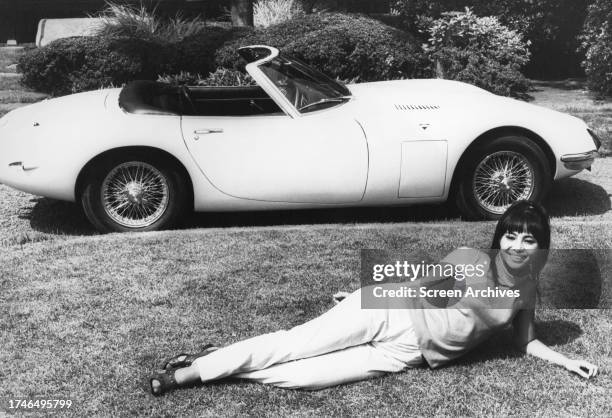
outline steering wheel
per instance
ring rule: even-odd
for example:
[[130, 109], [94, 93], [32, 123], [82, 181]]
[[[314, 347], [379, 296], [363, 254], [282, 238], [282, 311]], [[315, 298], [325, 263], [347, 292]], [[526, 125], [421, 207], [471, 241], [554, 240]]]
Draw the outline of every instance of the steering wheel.
[[194, 104], [191, 98], [189, 93], [189, 89], [184, 85], [182, 85], [179, 90], [180, 94], [183, 111], [188, 110], [190, 114], [196, 114], [196, 109]]

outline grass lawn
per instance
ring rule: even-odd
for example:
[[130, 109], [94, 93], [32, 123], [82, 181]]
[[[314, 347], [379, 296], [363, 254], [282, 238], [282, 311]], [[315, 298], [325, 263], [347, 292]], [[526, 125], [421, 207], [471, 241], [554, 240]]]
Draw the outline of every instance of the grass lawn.
[[[358, 288], [360, 248], [377, 248], [426, 251], [435, 258], [460, 245], [487, 247], [495, 224], [490, 222], [462, 222], [443, 207], [195, 215], [188, 220], [185, 229], [155, 233], [99, 235], [93, 231], [76, 205], [31, 196], [0, 185], [0, 363], [0, 417], [9, 397], [72, 399], [74, 416], [233, 416], [237, 415], [274, 416], [436, 416], [525, 415], [550, 416], [607, 416], [612, 392], [612, 309], [538, 310], [537, 329], [541, 339], [563, 353], [591, 361], [602, 368], [597, 378], [587, 381], [537, 359], [525, 357], [510, 348], [509, 329], [455, 364], [436, 371], [420, 368], [368, 381], [314, 392], [284, 390], [246, 382], [228, 381], [174, 393], [159, 399], [149, 396], [146, 378], [168, 355], [195, 350], [208, 341], [223, 345], [250, 336], [299, 324], [331, 308], [333, 292]], [[553, 243], [556, 248], [605, 249], [592, 254], [600, 265], [598, 307], [612, 307], [612, 210], [612, 158], [597, 159], [592, 171], [556, 183], [546, 203], [553, 217]], [[604, 152], [612, 151], [612, 102], [593, 102], [579, 84], [539, 83], [534, 102], [578, 115], [588, 120], [605, 141]], [[18, 75], [0, 76], [0, 115], [38, 97], [18, 86]], [[543, 273], [545, 289], [567, 281], [586, 280], [579, 272], [560, 271], [554, 265]], [[581, 261], [577, 253], [564, 263], [577, 266]]]
[[0, 48], [0, 117], [12, 110], [23, 105], [39, 101], [47, 97], [47, 95], [31, 91], [23, 87], [20, 83], [20, 75], [16, 73], [15, 65], [18, 57], [23, 50], [19, 48]]
[[0, 73], [16, 73], [16, 61], [20, 54], [22, 54], [24, 49], [21, 47], [2, 47], [0, 50]]
[[[208, 416], [253, 415], [379, 416], [408, 414], [425, 415], [527, 415], [536, 411], [541, 415], [605, 415], [612, 386], [611, 366], [612, 320], [610, 310], [547, 310], [538, 312], [538, 330], [542, 339], [564, 353], [588, 359], [603, 368], [599, 377], [588, 382], [536, 359], [523, 357], [509, 347], [510, 332], [505, 332], [458, 363], [437, 371], [418, 369], [369, 381], [316, 392], [289, 391], [243, 382], [227, 382], [181, 391], [156, 400], [146, 393], [145, 377], [168, 355], [186, 350], [193, 350], [207, 342], [230, 343], [249, 336], [298, 324], [332, 307], [331, 293], [357, 288], [360, 248], [419, 249], [436, 256], [462, 244], [486, 247], [494, 223], [455, 223], [447, 225], [408, 224], [210, 229], [130, 235], [106, 235], [12, 247], [1, 253], [2, 281], [0, 336], [3, 342], [2, 363], [12, 365], [1, 370], [4, 396], [64, 396], [73, 399], [79, 415], [112, 414]], [[567, 234], [563, 225], [554, 227], [554, 243], [568, 249], [584, 238], [591, 249], [611, 243], [593, 238], [600, 226], [588, 225], [575, 235]], [[548, 282], [566, 278], [545, 276]]]
[[580, 80], [567, 80], [565, 81], [548, 82], [536, 81], [534, 84], [535, 90], [532, 94], [535, 104], [547, 107], [563, 112], [571, 114], [582, 119], [593, 128], [603, 141], [603, 145], [601, 151], [604, 154], [612, 154], [612, 100], [594, 100], [591, 94], [586, 89], [584, 82]]

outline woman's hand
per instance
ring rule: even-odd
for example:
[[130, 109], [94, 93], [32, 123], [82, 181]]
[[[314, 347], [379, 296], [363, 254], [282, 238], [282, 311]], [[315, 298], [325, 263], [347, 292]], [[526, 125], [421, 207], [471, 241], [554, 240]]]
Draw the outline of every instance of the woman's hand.
[[584, 378], [588, 379], [596, 375], [598, 371], [598, 367], [584, 360], [580, 360], [568, 359], [564, 365], [566, 369], [579, 375]]
[[515, 335], [515, 343], [529, 354], [564, 367], [568, 370], [588, 379], [596, 375], [598, 371], [598, 367], [586, 361], [570, 359], [564, 355], [553, 350], [535, 338], [535, 328], [533, 322], [534, 314], [533, 310], [521, 310], [517, 315], [514, 321]]

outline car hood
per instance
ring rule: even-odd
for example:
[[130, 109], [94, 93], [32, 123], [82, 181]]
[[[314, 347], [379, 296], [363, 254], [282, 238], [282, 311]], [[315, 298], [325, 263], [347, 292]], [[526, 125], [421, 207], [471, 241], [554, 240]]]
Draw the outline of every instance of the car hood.
[[363, 119], [368, 119], [373, 117], [386, 119], [402, 118], [408, 112], [412, 111], [422, 115], [427, 114], [429, 118], [441, 118], [451, 116], [456, 118], [462, 115], [479, 115], [484, 118], [489, 116], [499, 120], [505, 120], [509, 123], [513, 122], [509, 117], [516, 118], [517, 123], [523, 120], [546, 117], [561, 121], [575, 118], [569, 115], [550, 109], [528, 103], [523, 101], [497, 95], [470, 84], [456, 81], [439, 79], [412, 79], [408, 80], [385, 81], [347, 85], [353, 96], [355, 106]]
[[491, 93], [472, 85], [456, 81], [437, 79], [412, 79], [408, 80], [401, 80], [354, 84], [347, 86], [355, 98], [361, 101], [402, 105], [422, 105], [439, 106], [450, 101], [465, 100], [469, 98], [488, 99], [498, 97]]

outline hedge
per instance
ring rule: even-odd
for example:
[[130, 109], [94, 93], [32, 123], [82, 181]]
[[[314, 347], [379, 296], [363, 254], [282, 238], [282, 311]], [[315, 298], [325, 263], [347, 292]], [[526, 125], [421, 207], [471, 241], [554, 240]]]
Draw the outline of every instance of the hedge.
[[183, 71], [205, 74], [215, 71], [214, 57], [216, 49], [241, 31], [211, 27], [196, 35], [191, 36], [174, 43], [167, 43], [152, 39], [142, 39], [131, 37], [74, 37], [57, 40], [44, 47], [27, 51], [18, 61], [19, 71], [23, 73], [22, 84], [35, 90], [53, 95], [60, 95], [112, 86], [118, 86], [135, 79], [156, 80], [159, 75], [179, 73]]
[[273, 46], [312, 65], [330, 76], [346, 80], [373, 81], [406, 78], [424, 77], [430, 74], [419, 44], [412, 35], [389, 26], [379, 21], [359, 15], [332, 13], [321, 13], [302, 16], [264, 29], [251, 30], [233, 41], [227, 43], [216, 53], [216, 62], [219, 67], [234, 68], [241, 68], [243, 64], [236, 51], [239, 47], [254, 44], [261, 44]]
[[181, 80], [181, 73], [205, 76], [214, 72], [217, 68], [242, 69], [244, 63], [237, 53], [239, 47], [254, 44], [272, 45], [310, 64], [332, 77], [350, 81], [373, 81], [434, 76], [437, 63], [442, 66], [446, 77], [469, 82], [499, 94], [515, 96], [525, 92], [529, 85], [519, 70], [528, 60], [529, 55], [525, 44], [517, 33], [506, 28], [493, 18], [479, 18], [468, 12], [436, 21], [432, 29], [428, 47], [425, 52], [414, 36], [376, 20], [360, 15], [333, 13], [320, 13], [301, 16], [264, 29], [205, 27], [200, 32], [173, 42], [167, 42], [159, 39], [126, 37], [78, 37], [58, 40], [42, 48], [29, 51], [20, 58], [19, 67], [23, 75], [22, 82], [30, 88], [54, 95], [65, 94], [111, 86], [118, 86], [135, 79], [156, 80], [161, 74]]
[[155, 79], [159, 73], [167, 72], [167, 53], [163, 46], [147, 40], [129, 38], [73, 37], [54, 41], [45, 47], [31, 50], [22, 55], [18, 62], [19, 71], [23, 73], [22, 84], [38, 91], [54, 95], [67, 94], [114, 85], [120, 85], [133, 79]]

